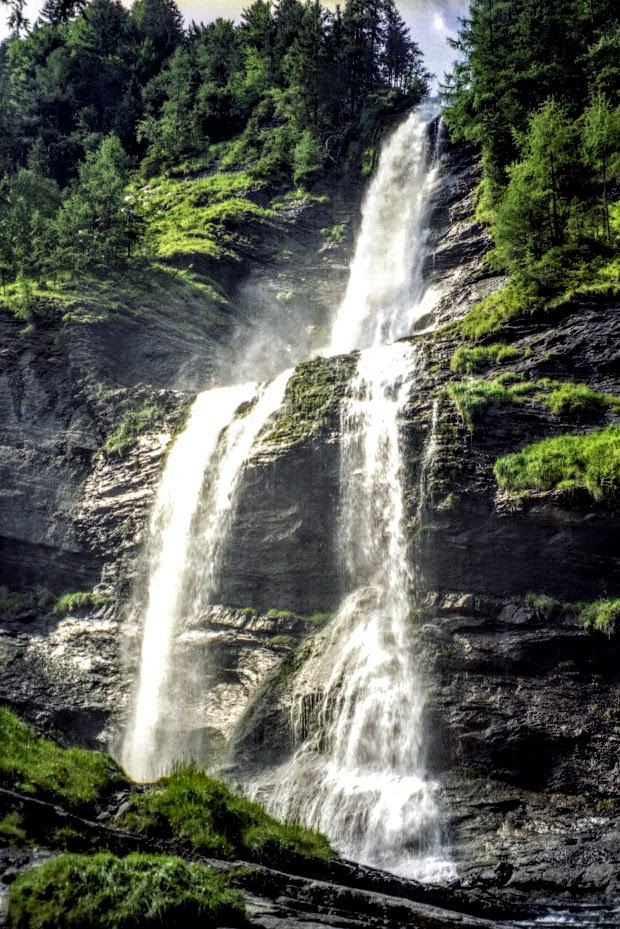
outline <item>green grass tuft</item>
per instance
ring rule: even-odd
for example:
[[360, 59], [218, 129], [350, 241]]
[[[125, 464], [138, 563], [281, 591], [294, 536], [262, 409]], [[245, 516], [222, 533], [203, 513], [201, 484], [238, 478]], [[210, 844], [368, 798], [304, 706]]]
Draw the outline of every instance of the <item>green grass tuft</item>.
[[547, 595], [530, 592], [526, 594], [523, 601], [525, 606], [533, 609], [538, 617], [545, 620], [549, 620], [561, 610], [563, 606], [559, 602]]
[[156, 836], [161, 828], [187, 839], [196, 850], [205, 855], [232, 860], [239, 858], [273, 867], [286, 868], [312, 863], [326, 863], [333, 857], [334, 853], [327, 840], [320, 834], [295, 824], [283, 824], [274, 819], [258, 804], [232, 792], [224, 783], [194, 767], [187, 767], [163, 778], [135, 800], [137, 810], [126, 814], [118, 825], [131, 831]]
[[126, 780], [110, 757], [102, 753], [73, 748], [67, 749], [61, 748], [47, 738], [39, 736], [5, 707], [0, 707], [0, 786], [55, 802], [59, 801], [71, 808], [80, 808], [97, 801], [101, 796], [127, 784]]
[[112, 597], [92, 592], [72, 592], [61, 595], [56, 601], [52, 610], [53, 615], [60, 616], [77, 613], [100, 607], [114, 602]]
[[544, 440], [524, 448], [520, 451], [497, 460], [494, 469], [496, 480], [501, 488], [511, 493], [554, 490], [567, 491], [584, 488], [598, 501], [612, 498], [620, 486], [620, 427], [614, 426], [582, 436], [563, 436]]
[[561, 385], [543, 400], [554, 415], [578, 422], [583, 422], [593, 419], [602, 413], [609, 406], [609, 399], [606, 395], [596, 391], [585, 384], [577, 384], [568, 382]]
[[1, 847], [18, 848], [28, 845], [28, 838], [27, 831], [24, 827], [23, 819], [19, 812], [13, 811], [5, 815], [0, 821], [0, 843]]
[[448, 394], [455, 404], [464, 423], [471, 431], [482, 415], [489, 407], [498, 407], [521, 402], [520, 393], [527, 392], [532, 386], [528, 384], [520, 384], [516, 387], [508, 387], [498, 381], [490, 381], [479, 379], [454, 383], [448, 386]]
[[231, 233], [238, 224], [250, 220], [268, 221], [273, 215], [273, 211], [260, 207], [246, 196], [264, 186], [264, 182], [243, 171], [224, 172], [220, 171], [204, 177], [178, 178], [160, 177], [151, 181], [141, 189], [140, 194], [146, 209], [157, 256], [164, 259], [182, 255], [201, 254], [215, 259], [234, 254], [236, 246], [241, 243]]
[[223, 878], [202, 865], [189, 863], [173, 857], [135, 854], [120, 858], [108, 853], [89, 855], [63, 854], [20, 876], [12, 886], [9, 895], [9, 916], [13, 929], [134, 929], [144, 927], [182, 926], [186, 929], [220, 926], [242, 926], [244, 921], [244, 902], [240, 893], [228, 887]]
[[527, 313], [533, 314], [544, 306], [543, 301], [539, 298], [524, 294], [513, 284], [510, 284], [501, 290], [490, 295], [475, 305], [455, 327], [458, 334], [467, 341], [476, 341], [500, 330], [505, 323], [511, 319]]
[[620, 599], [601, 599], [585, 606], [579, 613], [579, 618], [585, 628], [603, 633], [610, 637], [617, 634], [620, 630]]
[[122, 458], [132, 448], [139, 436], [150, 429], [161, 417], [163, 412], [159, 406], [154, 404], [137, 411], [131, 411], [127, 412], [117, 430], [107, 438], [102, 449], [108, 454]]
[[461, 347], [453, 355], [450, 365], [451, 370], [456, 373], [470, 375], [478, 372], [492, 363], [499, 363], [519, 357], [520, 352], [517, 348], [500, 343], [487, 346]]

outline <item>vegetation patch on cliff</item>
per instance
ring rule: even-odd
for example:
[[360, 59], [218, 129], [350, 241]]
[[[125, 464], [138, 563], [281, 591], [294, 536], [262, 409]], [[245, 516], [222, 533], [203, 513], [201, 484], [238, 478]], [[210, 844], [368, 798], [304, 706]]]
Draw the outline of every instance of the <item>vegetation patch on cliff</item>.
[[471, 375], [477, 373], [484, 368], [493, 363], [499, 363], [519, 357], [520, 352], [517, 348], [501, 343], [497, 343], [487, 346], [476, 346], [472, 347], [464, 346], [458, 349], [452, 357], [450, 367], [453, 372], [459, 374]]
[[596, 501], [613, 499], [620, 486], [620, 426], [611, 426], [605, 429], [584, 435], [562, 436], [543, 440], [497, 460], [494, 469], [495, 477], [501, 489], [516, 494], [532, 491], [558, 490], [568, 492], [578, 489], [586, 489]]
[[134, 854], [121, 858], [108, 853], [89, 855], [63, 854], [20, 876], [11, 887], [9, 898], [9, 919], [13, 929], [97, 929], [134, 929], [138, 926], [151, 927], [182, 925], [188, 929], [217, 926], [239, 926], [243, 924], [245, 908], [242, 895], [228, 886], [222, 877], [203, 865], [187, 863], [175, 857]]
[[277, 420], [264, 437], [264, 443], [282, 446], [294, 446], [318, 434], [335, 423], [341, 401], [357, 364], [357, 355], [328, 358], [319, 357], [298, 365], [287, 386], [282, 410]]
[[610, 637], [617, 634], [620, 629], [620, 599], [601, 599], [582, 607], [578, 617], [585, 627], [584, 628], [603, 633]]
[[530, 383], [518, 383], [507, 386], [499, 380], [490, 380], [478, 379], [453, 383], [448, 388], [448, 394], [455, 404], [464, 424], [471, 430], [484, 412], [491, 407], [496, 408], [510, 404], [521, 403], [523, 394], [533, 389]]
[[583, 422], [593, 419], [609, 408], [616, 410], [620, 409], [620, 398], [594, 390], [586, 384], [579, 384], [567, 382], [556, 386], [548, 396], [544, 397], [543, 401], [554, 415], [566, 419]]
[[70, 808], [81, 808], [93, 803], [116, 788], [126, 785], [127, 781], [114, 761], [106, 754], [73, 748], [69, 749], [61, 748], [49, 739], [38, 735], [27, 725], [5, 707], [0, 707], [0, 785], [41, 799], [61, 802]]
[[103, 451], [109, 455], [115, 455], [120, 458], [124, 457], [143, 433], [153, 429], [157, 422], [162, 418], [165, 411], [156, 403], [144, 407], [140, 410], [128, 411], [123, 418], [116, 431], [107, 438], [103, 445]]
[[56, 601], [52, 610], [52, 614], [58, 616], [63, 616], [87, 611], [92, 609], [96, 609], [114, 602], [112, 597], [94, 592], [72, 592], [61, 595]]
[[162, 176], [152, 180], [140, 190], [153, 239], [156, 256], [167, 259], [184, 254], [201, 254], [211, 257], [235, 256], [235, 239], [230, 233], [241, 223], [249, 220], [266, 221], [275, 215], [273, 211], [259, 206], [247, 196], [265, 184], [244, 171], [212, 173], [205, 177], [175, 178]]
[[240, 858], [273, 867], [282, 868], [289, 866], [301, 867], [313, 863], [327, 863], [335, 854], [328, 842], [322, 835], [299, 825], [281, 823], [269, 816], [260, 805], [232, 792], [224, 783], [194, 767], [188, 767], [163, 778], [135, 799], [136, 810], [127, 813], [117, 825], [130, 831], [151, 836], [175, 834], [185, 839], [200, 853], [230, 860]]

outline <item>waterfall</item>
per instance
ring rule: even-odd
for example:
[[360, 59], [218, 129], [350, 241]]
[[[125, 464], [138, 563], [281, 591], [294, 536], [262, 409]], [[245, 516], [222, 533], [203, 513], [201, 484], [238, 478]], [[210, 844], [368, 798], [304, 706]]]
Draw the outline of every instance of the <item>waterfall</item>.
[[420, 354], [407, 346], [397, 345], [364, 351], [342, 413], [341, 498], [339, 517], [339, 548], [350, 591], [326, 631], [320, 635], [295, 681], [291, 725], [298, 745], [290, 762], [259, 777], [250, 789], [278, 818], [299, 820], [326, 833], [341, 855], [417, 879], [438, 880], [453, 874], [443, 846], [441, 815], [436, 800], [436, 786], [427, 779], [424, 768], [424, 689], [416, 666], [411, 601], [412, 573], [407, 551], [399, 419], [421, 368]]
[[[175, 640], [187, 622], [210, 603], [213, 587], [236, 502], [236, 491], [246, 462], [259, 431], [281, 403], [291, 371], [286, 371], [259, 392], [258, 399], [245, 415], [234, 416], [241, 405], [257, 397], [257, 384], [217, 388], [198, 395], [186, 428], [171, 450], [157, 496], [150, 527], [149, 589], [143, 628], [139, 673], [134, 709], [125, 736], [120, 759], [127, 770], [136, 780], [151, 780], [169, 771], [176, 762], [202, 754], [200, 744], [194, 749], [180, 727], [191, 725], [186, 698], [197, 670], [175, 662]], [[206, 509], [207, 519], [200, 519], [200, 509]]]
[[[444, 843], [441, 814], [434, 785], [425, 772], [424, 688], [417, 665], [412, 612], [413, 567], [407, 547], [400, 426], [403, 410], [424, 367], [420, 350], [391, 341], [411, 333], [417, 319], [426, 316], [438, 294], [425, 290], [423, 268], [430, 251], [430, 202], [441, 178], [440, 134], [433, 140], [429, 125], [438, 113], [430, 106], [414, 111], [384, 145], [375, 177], [368, 192], [347, 291], [334, 322], [328, 354], [362, 348], [357, 373], [342, 408], [340, 495], [338, 546], [348, 593], [326, 631], [318, 635], [292, 686], [291, 730], [297, 747], [288, 763], [259, 775], [246, 787], [279, 818], [299, 820], [326, 833], [342, 855], [413, 878], [440, 881], [454, 874]], [[437, 409], [434, 405], [430, 437], [420, 464], [418, 487], [418, 523], [421, 517], [436, 440]]]
[[[425, 772], [425, 692], [417, 664], [412, 605], [413, 566], [407, 544], [401, 426], [404, 410], [423, 372], [423, 355], [417, 348], [393, 341], [407, 335], [430, 310], [438, 294], [424, 285], [424, 266], [430, 254], [430, 205], [441, 178], [440, 135], [429, 131], [438, 111], [429, 105], [414, 111], [386, 142], [367, 196], [347, 293], [334, 319], [327, 355], [361, 349], [357, 371], [341, 409], [341, 462], [337, 544], [346, 594], [333, 620], [308, 643], [308, 657], [295, 674], [290, 723], [295, 745], [293, 756], [282, 766], [263, 771], [244, 786], [280, 818], [300, 820], [325, 832], [341, 854], [418, 879], [444, 879], [453, 873], [444, 846], [436, 786]], [[129, 773], [140, 779], [154, 778], [182, 758], [204, 759], [204, 747], [188, 738], [185, 730], [200, 730], [201, 709], [198, 692], [205, 689], [204, 666], [180, 660], [176, 643], [213, 601], [225, 545], [233, 522], [241, 477], [260, 429], [281, 404], [290, 373], [286, 371], [264, 389], [253, 384], [210, 391], [198, 398], [187, 429], [171, 453], [158, 495], [151, 530], [153, 541], [138, 693], [122, 756]], [[420, 515], [432, 460], [437, 408], [433, 428], [420, 468], [418, 511]], [[234, 414], [241, 401], [256, 399], [244, 416]]]
[[362, 211], [362, 222], [345, 297], [334, 320], [328, 354], [338, 354], [388, 343], [412, 333], [416, 320], [426, 316], [437, 296], [434, 287], [426, 291], [423, 270], [430, 253], [430, 210], [433, 196], [441, 180], [441, 132], [434, 137], [429, 130], [439, 111], [433, 104], [417, 108], [394, 132], [383, 148], [376, 173], [370, 185]]

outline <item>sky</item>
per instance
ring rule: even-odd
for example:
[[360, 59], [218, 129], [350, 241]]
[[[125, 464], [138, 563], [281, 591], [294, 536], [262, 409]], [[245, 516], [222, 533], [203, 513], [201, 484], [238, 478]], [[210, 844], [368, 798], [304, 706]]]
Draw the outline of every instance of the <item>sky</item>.
[[[397, 4], [410, 29], [412, 37], [417, 41], [425, 55], [426, 65], [440, 80], [450, 67], [454, 54], [447, 42], [448, 36], [455, 35], [458, 28], [458, 18], [466, 15], [470, 0], [397, 0]], [[206, 23], [220, 17], [236, 19], [240, 16], [243, 7], [250, 5], [251, 0], [176, 0], [188, 24], [192, 21]], [[31, 22], [36, 19], [42, 0], [28, 0], [25, 15]], [[0, 7], [0, 39], [7, 34], [5, 8]], [[333, 0], [325, 5], [334, 6]], [[123, 0], [129, 5], [129, 0]]]

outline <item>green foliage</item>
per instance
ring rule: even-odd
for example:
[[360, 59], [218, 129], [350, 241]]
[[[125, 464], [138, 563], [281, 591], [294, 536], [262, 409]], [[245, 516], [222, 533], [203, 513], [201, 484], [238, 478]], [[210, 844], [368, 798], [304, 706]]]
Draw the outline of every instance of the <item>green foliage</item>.
[[0, 586], [0, 610], [12, 613], [18, 613], [23, 609], [26, 604], [26, 599], [24, 595], [18, 592], [10, 591], [8, 587], [4, 586]]
[[579, 422], [584, 422], [597, 417], [605, 410], [609, 402], [605, 395], [592, 389], [587, 385], [568, 382], [563, 384], [542, 400], [549, 408], [554, 415]]
[[26, 36], [13, 35], [0, 54], [0, 86], [3, 104], [0, 121], [0, 284], [6, 304], [19, 319], [30, 323], [40, 310], [36, 290], [63, 288], [67, 274], [79, 281], [133, 268], [142, 259], [145, 276], [156, 275], [153, 258], [187, 266], [187, 256], [237, 257], [248, 243], [239, 239], [238, 224], [268, 221], [272, 215], [254, 195], [262, 184], [315, 186], [329, 172], [361, 167], [361, 151], [375, 144], [387, 117], [417, 104], [428, 90], [428, 74], [393, 0], [352, 0], [334, 14], [317, 3], [290, 0], [278, 6], [257, 0], [244, 11], [239, 25], [222, 19], [186, 30], [174, 0], [137, 0], [130, 11], [112, 0], [46, 0], [42, 16]]
[[154, 404], [137, 411], [127, 412], [117, 430], [107, 438], [102, 448], [108, 455], [115, 455], [120, 458], [124, 457], [133, 446], [140, 435], [152, 428], [162, 416], [162, 411], [158, 405]]
[[575, 290], [589, 279], [589, 263], [604, 243], [618, 257], [620, 239], [614, 232], [611, 215], [620, 166], [620, 70], [617, 65], [620, 48], [620, 11], [606, 0], [552, 0], [545, 4], [507, 4], [502, 0], [472, 0], [469, 19], [465, 20], [456, 46], [462, 54], [445, 88], [447, 103], [445, 115], [454, 135], [482, 144], [484, 173], [478, 216], [491, 224], [495, 245], [494, 266], [507, 270], [523, 296], [550, 298], [569, 290], [567, 276]]
[[147, 215], [155, 252], [163, 259], [186, 254], [203, 254], [217, 258], [232, 253], [233, 239], [231, 233], [240, 222], [252, 219], [267, 220], [273, 215], [271, 211], [258, 206], [248, 197], [265, 185], [242, 170], [228, 173], [219, 173], [200, 178], [182, 179], [161, 177], [153, 180], [140, 191], [144, 210]]
[[28, 845], [28, 838], [27, 831], [24, 827], [23, 821], [21, 816], [16, 810], [5, 815], [0, 821], [0, 842], [3, 847], [16, 848], [22, 847]]
[[113, 602], [113, 598], [94, 592], [71, 592], [61, 595], [56, 601], [52, 610], [52, 615], [61, 616], [83, 612], [101, 607], [109, 604]]
[[515, 387], [508, 387], [496, 380], [492, 381], [479, 379], [454, 383], [449, 385], [448, 394], [455, 404], [460, 415], [465, 425], [472, 430], [483, 414], [490, 407], [494, 408], [521, 402], [521, 394], [532, 388], [530, 384], [520, 384]]
[[526, 594], [523, 601], [525, 606], [533, 609], [538, 617], [547, 621], [551, 619], [562, 610], [562, 604], [547, 595], [530, 592]]
[[265, 437], [265, 441], [286, 445], [298, 444], [316, 435], [333, 421], [338, 412], [340, 402], [347, 384], [356, 366], [356, 360], [348, 356], [331, 358], [316, 358], [298, 365], [287, 386], [282, 410], [274, 425]]
[[508, 320], [523, 314], [536, 312], [541, 306], [541, 301], [525, 294], [513, 285], [509, 285], [501, 290], [488, 296], [474, 306], [456, 327], [456, 331], [465, 340], [476, 341], [499, 330]]
[[579, 614], [579, 618], [586, 629], [604, 633], [609, 637], [616, 635], [620, 629], [620, 599], [602, 599], [589, 604], [582, 608]]
[[296, 641], [294, 637], [289, 635], [282, 634], [270, 637], [269, 642], [269, 646], [290, 646], [294, 645]]
[[493, 363], [501, 363], [518, 357], [520, 353], [518, 349], [512, 346], [508, 346], [503, 343], [498, 343], [487, 346], [476, 346], [472, 348], [465, 346], [458, 349], [452, 357], [450, 365], [451, 370], [456, 373], [470, 375], [478, 372], [485, 367]]
[[76, 749], [62, 749], [49, 739], [37, 735], [6, 708], [0, 706], [0, 785], [44, 799], [62, 803], [68, 807], [79, 808], [94, 802], [126, 782], [112, 759], [101, 753]]
[[188, 841], [201, 854], [228, 859], [241, 858], [273, 867], [302, 866], [306, 864], [328, 862], [334, 853], [326, 839], [318, 833], [295, 824], [283, 824], [270, 817], [260, 805], [234, 793], [222, 782], [191, 766], [163, 778], [136, 799], [137, 812], [128, 813], [119, 824], [132, 831], [157, 835], [163, 824]]
[[324, 163], [324, 152], [319, 141], [309, 129], [304, 129], [295, 147], [293, 155], [293, 178], [296, 185], [307, 184], [311, 176], [322, 170]]
[[96, 151], [87, 152], [85, 160], [79, 167], [79, 178], [66, 197], [58, 214], [56, 224], [64, 265], [77, 269], [106, 265], [130, 257], [141, 235], [141, 223], [134, 204], [125, 192], [129, 176], [129, 161], [118, 138], [112, 134], [103, 139]]
[[304, 621], [312, 625], [317, 626], [321, 626], [325, 624], [330, 618], [332, 614], [319, 612], [307, 617], [302, 617]]
[[181, 926], [192, 929], [222, 925], [241, 926], [244, 921], [244, 902], [240, 893], [228, 887], [223, 878], [202, 865], [187, 863], [174, 857], [134, 854], [121, 858], [107, 853], [100, 853], [92, 856], [63, 854], [20, 876], [12, 886], [9, 895], [9, 924], [16, 929], [132, 929], [143, 927]]
[[342, 244], [342, 243], [346, 237], [347, 229], [347, 224], [338, 224], [334, 226], [321, 229], [320, 231], [326, 246], [334, 246]]
[[546, 439], [496, 461], [494, 471], [499, 487], [511, 493], [556, 490], [568, 492], [578, 489], [586, 489], [595, 500], [608, 500], [614, 497], [620, 485], [620, 427], [614, 426], [585, 435], [568, 436]]

